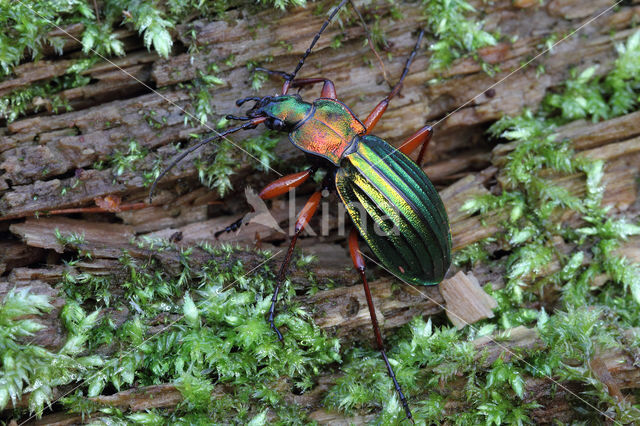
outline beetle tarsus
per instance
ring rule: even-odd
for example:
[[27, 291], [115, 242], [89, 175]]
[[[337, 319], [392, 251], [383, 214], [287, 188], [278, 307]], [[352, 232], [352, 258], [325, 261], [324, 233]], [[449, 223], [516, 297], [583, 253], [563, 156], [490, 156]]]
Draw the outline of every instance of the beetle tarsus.
[[372, 298], [363, 267], [358, 269], [362, 278], [366, 297], [370, 313], [373, 328], [379, 350], [386, 365], [388, 373], [393, 382], [396, 391], [402, 404], [406, 417], [413, 422], [412, 414], [406, 397], [403, 392], [389, 361], [387, 357], [379, 328], [376, 316]]
[[405, 64], [401, 77], [389, 93], [374, 109], [369, 115], [364, 122], [366, 129], [366, 133], [369, 135], [386, 110], [392, 98], [394, 98], [402, 89], [404, 80], [408, 73], [414, 58], [420, 46], [424, 34], [424, 30], [421, 30], [413, 49]]
[[303, 65], [306, 59], [309, 55], [322, 34], [331, 22], [340, 9], [346, 4], [348, 0], [342, 0], [340, 4], [334, 9], [324, 22], [320, 29], [316, 34], [313, 39], [310, 45], [301, 58], [298, 63], [294, 71], [290, 76], [290, 78], [285, 79], [285, 83], [283, 87], [282, 94], [285, 95], [290, 85], [289, 84], [295, 77]]
[[[284, 81], [280, 95], [260, 97], [252, 96], [236, 100], [237, 107], [253, 100], [253, 107], [243, 116], [228, 115], [226, 119], [247, 121], [241, 125], [219, 132], [187, 149], [175, 158], [157, 177], [150, 190], [150, 202], [158, 181], [186, 156], [208, 143], [218, 140], [238, 131], [256, 128], [260, 123], [273, 130], [289, 131], [289, 138], [292, 143], [315, 159], [327, 173], [322, 184], [323, 189], [337, 191], [347, 209], [359, 202], [364, 208], [364, 212], [348, 211], [357, 226], [359, 218], [372, 218], [377, 225], [386, 225], [378, 213], [389, 203], [402, 206], [393, 230], [400, 230], [402, 239], [389, 237], [384, 243], [381, 235], [375, 236], [371, 227], [358, 228], [374, 253], [386, 267], [399, 270], [401, 275], [420, 285], [434, 285], [441, 281], [451, 264], [451, 234], [445, 208], [433, 185], [421, 169], [401, 155], [394, 155], [397, 151], [382, 139], [369, 135], [386, 110], [391, 99], [399, 93], [424, 35], [421, 31], [397, 83], [362, 123], [348, 107], [336, 99], [336, 92], [333, 82], [324, 78], [304, 78], [296, 80], [296, 76], [322, 34], [339, 11], [349, 0], [342, 0], [329, 15], [303, 55], [292, 73], [255, 67], [256, 71], [280, 76]], [[408, 403], [387, 356], [365, 272], [364, 258], [358, 247], [358, 235], [355, 229], [349, 239], [349, 247], [355, 268], [361, 276], [377, 346], [384, 361], [408, 420], [415, 423]], [[323, 191], [316, 191], [302, 209], [295, 224], [295, 231], [276, 278], [267, 321], [280, 342], [284, 345], [283, 335], [275, 324], [276, 306], [280, 289], [284, 281], [298, 237], [314, 215], [320, 203]], [[263, 199], [273, 198], [301, 185], [316, 171], [314, 167], [308, 170], [284, 176], [265, 187], [259, 196]], [[415, 149], [422, 143], [418, 163], [423, 157], [432, 129], [426, 125], [403, 144], [399, 151], [406, 153]], [[323, 82], [321, 97], [312, 103], [303, 101], [299, 95], [287, 95], [289, 88], [306, 86]], [[223, 233], [237, 230], [243, 223], [241, 219], [214, 234], [216, 238]], [[360, 197], [361, 192], [369, 201], [363, 204]]]
[[380, 351], [386, 364], [389, 374], [393, 381], [395, 389], [398, 395], [403, 407], [405, 412], [406, 418], [413, 422], [413, 418], [408, 403], [408, 401], [401, 388], [391, 367], [387, 357], [384, 349], [380, 349]]
[[275, 324], [274, 320], [275, 318], [275, 309], [281, 284], [284, 282], [285, 276], [299, 233], [297, 231], [292, 238], [289, 248], [276, 278], [276, 284], [270, 307], [268, 320], [271, 328], [276, 334], [279, 341], [283, 343], [283, 336]]
[[279, 284], [278, 284], [274, 293], [274, 295], [272, 298], [272, 303], [269, 312], [269, 323], [271, 328], [276, 334], [279, 341], [284, 344], [283, 337], [282, 333], [279, 330], [275, 324], [274, 320], [275, 314], [275, 305], [277, 301], [277, 297], [279, 288]]
[[256, 71], [264, 72], [270, 75], [277, 75], [281, 77], [286, 81], [291, 81], [293, 80], [295, 76], [293, 74], [278, 70], [271, 70], [266, 68], [260, 67], [256, 67], [255, 70]]
[[281, 333], [275, 324], [274, 320], [275, 318], [275, 309], [281, 284], [284, 282], [285, 276], [297, 239], [299, 233], [297, 231], [293, 236], [288, 249], [287, 253], [276, 278], [276, 284], [269, 311], [269, 315], [268, 320], [271, 328], [276, 334], [280, 342], [283, 342], [283, 337]]
[[246, 116], [237, 116], [229, 114], [224, 117], [228, 120], [232, 120], [247, 121], [251, 119], [250, 117]]
[[228, 226], [221, 230], [214, 233], [214, 237], [217, 239], [221, 234], [231, 232], [236, 230], [240, 228], [243, 222], [244, 217], [242, 217]]
[[236, 103], [237, 106], [241, 106], [248, 101], [253, 101], [257, 102], [261, 101], [261, 99], [260, 97], [252, 96], [250, 97], [248, 97], [237, 100]]

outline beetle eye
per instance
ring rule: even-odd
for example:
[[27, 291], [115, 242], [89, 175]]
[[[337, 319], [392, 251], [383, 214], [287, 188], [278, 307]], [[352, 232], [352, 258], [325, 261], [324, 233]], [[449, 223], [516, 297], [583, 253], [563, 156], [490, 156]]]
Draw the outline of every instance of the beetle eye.
[[267, 125], [270, 129], [280, 131], [285, 130], [285, 124], [282, 120], [275, 118], [271, 120], [270, 120], [266, 123]]

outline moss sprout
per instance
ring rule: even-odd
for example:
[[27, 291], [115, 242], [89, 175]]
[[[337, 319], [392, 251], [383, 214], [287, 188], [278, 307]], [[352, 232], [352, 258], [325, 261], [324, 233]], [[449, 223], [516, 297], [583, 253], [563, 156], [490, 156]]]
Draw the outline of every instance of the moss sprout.
[[194, 163], [198, 171], [200, 181], [207, 186], [218, 191], [221, 196], [228, 193], [232, 189], [231, 177], [234, 173], [236, 166], [244, 162], [248, 162], [248, 154], [260, 161], [255, 163], [258, 170], [265, 171], [270, 170], [275, 159], [273, 151], [276, 145], [280, 140], [280, 135], [274, 131], [265, 131], [257, 136], [244, 139], [240, 145], [244, 149], [240, 151], [237, 146], [225, 140], [220, 141], [217, 145], [215, 157], [211, 160], [200, 157], [196, 159]]
[[422, 0], [423, 15], [426, 20], [429, 31], [434, 35], [436, 40], [430, 45], [429, 49], [432, 53], [430, 59], [430, 67], [436, 70], [446, 68], [456, 59], [473, 52], [480, 48], [497, 44], [498, 35], [482, 30], [483, 22], [468, 19], [468, 15], [475, 12], [475, 8], [465, 0]]

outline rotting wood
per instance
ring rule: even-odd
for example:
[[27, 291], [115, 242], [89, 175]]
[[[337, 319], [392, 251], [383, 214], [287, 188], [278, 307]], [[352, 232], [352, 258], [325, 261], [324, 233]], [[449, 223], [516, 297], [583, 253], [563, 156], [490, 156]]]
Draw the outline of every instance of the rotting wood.
[[[314, 266], [313, 271], [318, 282], [334, 281], [338, 288], [320, 291], [312, 296], [301, 296], [296, 300], [312, 313], [316, 325], [349, 339], [370, 340], [370, 335], [367, 305], [361, 287], [352, 271], [350, 261], [345, 251], [336, 250], [340, 247], [334, 244], [315, 245], [323, 259], [329, 267]], [[181, 272], [181, 262], [178, 250], [168, 250], [157, 252], [134, 245], [122, 244], [122, 232], [128, 232], [128, 227], [114, 228], [121, 232], [105, 240], [100, 240], [104, 228], [90, 226], [85, 234], [85, 243], [73, 249], [84, 251], [95, 256], [66, 269], [70, 274], [89, 273], [99, 276], [114, 276], [114, 291], [125, 273], [118, 259], [124, 249], [134, 258], [143, 263], [155, 258], [166, 272], [177, 275]], [[442, 313], [446, 303], [437, 287], [415, 287], [399, 285], [395, 279], [384, 277], [374, 280], [370, 284], [381, 326], [387, 330], [404, 325], [416, 316], [428, 316]], [[27, 287], [35, 282], [37, 291], [51, 296], [58, 294], [52, 286], [62, 280], [65, 267], [41, 268], [14, 268], [5, 281], [0, 280], [0, 296], [13, 287]], [[40, 234], [33, 242], [55, 250], [62, 248], [54, 233], [40, 226], [33, 228], [19, 228], [26, 235]], [[57, 347], [48, 341], [53, 337], [50, 330], [63, 330], [55, 311], [42, 316], [43, 323], [52, 328], [36, 333], [36, 338], [41, 340], [49, 350]], [[618, 254], [633, 261], [640, 256], [640, 237], [632, 237], [617, 250]], [[480, 280], [481, 285], [491, 282], [495, 289], [503, 286], [501, 273], [495, 274], [472, 271]], [[292, 282], [303, 289], [309, 285], [307, 271], [293, 268], [290, 275]], [[211, 255], [196, 248], [191, 257], [192, 269], [197, 270], [203, 263], [212, 259]], [[259, 263], [261, 258], [250, 252], [239, 252], [235, 260], [242, 260], [248, 269]], [[69, 228], [62, 227], [74, 225], [73, 221], [67, 219], [59, 222], [48, 220], [49, 224], [56, 223], [64, 237]], [[547, 273], [551, 274], [559, 269], [559, 262], [550, 262]], [[55, 305], [62, 305], [63, 301], [55, 296]], [[603, 276], [597, 280], [603, 284], [609, 277]], [[117, 314], [124, 322], [128, 313]], [[63, 336], [57, 336], [55, 342], [63, 343]], [[306, 246], [301, 251], [308, 253], [311, 246]], [[279, 257], [271, 261], [276, 265]]]
[[[592, 148], [604, 146], [617, 141], [631, 140], [640, 133], [640, 128], [637, 123], [640, 119], [640, 110], [618, 117], [596, 123], [584, 120], [577, 120], [558, 128], [555, 133], [557, 141], [569, 140], [573, 148], [578, 151], [583, 151]], [[492, 150], [492, 163], [497, 166], [503, 165], [506, 160], [506, 155], [515, 148], [517, 142], [511, 142], [498, 145]]]
[[[26, 238], [28, 245], [62, 252], [64, 248], [56, 235], [56, 229], [64, 236], [75, 234], [84, 237], [85, 243], [69, 249], [85, 251], [95, 257], [118, 258], [126, 247], [134, 254], [141, 251], [124, 243], [135, 237], [134, 227], [113, 224], [95, 223], [56, 217], [40, 219], [29, 219], [24, 223], [11, 225], [10, 229], [20, 237]], [[189, 208], [190, 202], [207, 196], [207, 191], [199, 190], [188, 196], [182, 197], [178, 210], [165, 209], [156, 207], [134, 212], [122, 212], [117, 214], [139, 225], [148, 223], [148, 217], [158, 221], [164, 216], [165, 223], [171, 226], [148, 236], [169, 238], [178, 233], [182, 239], [178, 243], [185, 246], [201, 241], [215, 241], [212, 234], [237, 218], [228, 216], [202, 221], [206, 216], [206, 210]], [[455, 248], [463, 247], [499, 231], [502, 218], [498, 216], [489, 217], [483, 224], [480, 218], [461, 211], [460, 208], [465, 201], [475, 196], [489, 193], [482, 184], [494, 174], [495, 170], [488, 169], [486, 173], [464, 178], [440, 192], [450, 214]], [[636, 171], [627, 167], [611, 167], [612, 171], [605, 173], [604, 180], [607, 186], [604, 196], [604, 204], [613, 203], [619, 208], [633, 204], [637, 197]], [[441, 312], [425, 301], [412, 300], [418, 305], [411, 308], [409, 302], [403, 306], [404, 312], [396, 310], [396, 315], [393, 319], [384, 316], [394, 309], [393, 301], [398, 295], [392, 294], [389, 285], [381, 287], [381, 316], [387, 320], [387, 328], [405, 324], [413, 315]], [[239, 233], [221, 235], [221, 241], [245, 244], [251, 246], [255, 243], [255, 236], [258, 232], [265, 243], [284, 238], [282, 234], [251, 223]], [[322, 253], [323, 259], [335, 259], [330, 264], [341, 265], [341, 270], [326, 268], [322, 272], [325, 277], [348, 283], [355, 282], [352, 277], [344, 281], [344, 277], [349, 275], [348, 255], [345, 249], [336, 245]], [[286, 217], [289, 210], [287, 201], [281, 200], [273, 204], [272, 212], [281, 226], [286, 227]], [[632, 259], [637, 258], [639, 239], [632, 239], [621, 247], [620, 253]], [[583, 177], [576, 176], [563, 179], [558, 183], [577, 192], [584, 188]], [[350, 306], [357, 304], [362, 308], [361, 291], [346, 290], [355, 295]], [[341, 309], [349, 313], [349, 307], [322, 306], [335, 314], [343, 315]], [[494, 274], [482, 278], [481, 285], [490, 280], [497, 286], [500, 282]], [[302, 238], [302, 251], [314, 253], [316, 242], [306, 246]], [[182, 226], [174, 226], [188, 221], [191, 213], [198, 221]], [[549, 273], [558, 269], [557, 262], [551, 262]], [[337, 219], [333, 218], [329, 222], [335, 231]], [[354, 321], [360, 320], [363, 326], [366, 322], [364, 318], [354, 317]], [[305, 201], [301, 197], [295, 204], [300, 207]], [[342, 300], [351, 300], [351, 296], [345, 293]], [[359, 326], [347, 325], [346, 330]], [[322, 322], [334, 315], [329, 313]], [[110, 273], [108, 266], [102, 273]], [[357, 309], [358, 315], [365, 311]], [[606, 275], [600, 281], [606, 281]], [[333, 303], [329, 297], [329, 306]], [[340, 300], [336, 293], [336, 300]]]
[[[155, 207], [133, 212], [122, 212], [117, 214], [133, 227], [119, 225], [99, 224], [61, 218], [32, 219], [11, 225], [10, 229], [19, 236], [27, 238], [28, 246], [47, 248], [60, 252], [64, 249], [55, 234], [55, 229], [59, 229], [62, 235], [67, 236], [74, 233], [80, 236], [85, 235], [86, 244], [73, 249], [85, 250], [94, 256], [115, 258], [121, 255], [124, 241], [129, 241], [136, 233], [149, 231], [152, 222], [164, 230], [149, 234], [150, 237], [160, 237], [169, 238], [178, 232], [181, 237], [180, 245], [187, 245], [204, 240], [213, 241], [213, 233], [237, 218], [226, 216], [207, 220], [206, 205], [194, 206], [194, 202], [211, 200], [212, 193], [201, 188], [177, 199], [172, 208]], [[453, 236], [454, 248], [460, 248], [494, 234], [500, 230], [499, 223], [505, 219], [494, 215], [483, 222], [478, 216], [471, 216], [460, 209], [465, 201], [476, 196], [489, 193], [484, 185], [495, 173], [495, 169], [490, 168], [474, 176], [470, 175], [440, 192], [449, 213]], [[624, 155], [621, 159], [609, 162], [603, 180], [606, 186], [603, 201], [605, 205], [613, 205], [620, 210], [624, 210], [638, 199], [636, 177], [639, 162], [627, 164], [632, 157]], [[254, 245], [257, 233], [264, 242], [281, 239], [284, 235], [251, 223], [239, 233], [222, 235], [221, 241]], [[584, 179], [578, 175], [561, 178], [557, 183], [569, 189], [578, 197], [584, 189]], [[272, 212], [281, 226], [286, 227], [286, 219], [289, 209], [288, 204], [284, 199], [273, 203]], [[632, 151], [637, 149], [636, 137], [629, 142], [614, 143], [603, 146], [599, 152], [606, 152], [610, 145], [616, 156], [620, 156], [619, 145]], [[628, 250], [638, 250], [631, 244], [625, 244], [624, 253]], [[336, 253], [345, 253], [340, 258], [348, 259], [346, 251], [341, 247]], [[331, 229], [335, 230], [337, 218], [330, 219]], [[621, 126], [631, 133], [637, 131], [631, 126]], [[597, 143], [592, 140], [589, 144], [591, 151]], [[313, 245], [303, 248], [313, 253]], [[301, 206], [305, 200], [298, 199], [296, 205]], [[94, 180], [88, 179], [87, 185], [94, 184]], [[629, 257], [637, 258], [633, 251]], [[632, 120], [636, 114], [628, 114]], [[161, 193], [159, 198], [167, 197]], [[611, 141], [604, 137], [600, 140]]]
[[447, 309], [446, 312], [450, 321], [459, 329], [485, 318], [493, 318], [493, 314], [492, 310], [497, 307], [497, 302], [481, 288], [477, 278], [470, 273], [465, 274], [461, 271], [448, 280], [444, 280], [438, 287], [445, 301]]
[[[125, 150], [127, 140], [134, 139], [151, 151], [183, 139], [204, 128], [182, 128], [184, 113], [155, 94], [145, 94], [128, 99], [100, 103], [111, 96], [132, 95], [130, 83], [118, 77], [113, 65], [99, 62], [86, 72], [97, 82], [68, 92], [68, 98], [85, 102], [77, 112], [18, 120], [1, 131], [5, 136], [0, 144], [0, 168], [6, 171], [0, 178], [0, 214], [28, 213], [88, 204], [90, 199], [116, 191], [131, 201], [140, 201], [144, 192], [142, 182], [129, 173], [116, 178], [108, 171], [91, 177], [97, 182], [88, 197], [83, 197], [83, 190], [71, 190], [61, 197], [61, 188], [73, 186], [73, 178], [60, 177], [75, 169], [88, 168], [96, 161], [106, 161], [115, 149]], [[127, 56], [114, 62], [133, 71], [152, 66], [151, 79], [155, 86], [168, 86], [162, 95], [183, 108], [188, 107], [189, 97], [185, 91], [171, 86], [192, 78], [212, 62], [219, 63], [226, 85], [211, 90], [219, 113], [236, 111], [233, 101], [246, 94], [247, 70], [243, 67], [246, 60], [273, 55], [273, 66], [286, 69], [306, 47], [314, 28], [309, 22], [321, 22], [322, 16], [313, 16], [311, 9], [296, 9], [285, 15], [271, 10], [252, 17], [239, 16], [234, 26], [225, 21], [209, 23], [197, 22], [179, 27], [176, 31], [191, 40], [192, 27], [202, 48], [198, 53], [183, 54], [161, 60], [132, 44]], [[546, 34], [563, 31], [575, 23], [549, 15], [549, 8], [532, 7], [521, 11], [506, 0], [489, 5], [479, 2], [478, 8], [492, 13], [486, 27], [490, 30], [500, 28], [502, 33], [520, 36], [518, 41], [506, 49], [500, 45], [502, 72], [489, 78], [473, 60], [463, 58], [442, 74], [445, 78], [442, 82], [425, 88], [421, 83], [437, 76], [433, 71], [426, 71], [428, 59], [420, 57], [405, 84], [402, 97], [395, 100], [376, 131], [385, 138], [395, 142], [429, 120], [439, 117], [468, 101], [469, 95], [499, 79], [534, 52]], [[624, 7], [585, 28], [590, 39], [572, 38], [539, 60], [548, 68], [544, 76], [536, 78], [531, 70], [515, 74], [494, 90], [495, 94], [481, 96], [446, 120], [438, 129], [429, 156], [444, 161], [442, 170], [451, 170], [445, 175], [434, 174], [444, 180], [467, 167], [447, 158], [450, 152], [474, 145], [479, 124], [498, 118], [503, 113], [514, 114], [524, 106], [535, 108], [545, 90], [563, 80], [568, 65], [588, 61], [602, 63], [597, 72], [605, 72], [614, 51], [613, 44], [627, 37], [632, 30], [626, 30], [638, 13], [637, 8]], [[332, 49], [327, 46], [339, 29], [331, 28], [314, 53], [312, 60], [323, 64], [322, 71], [336, 80], [341, 98], [363, 116], [389, 90], [371, 77], [373, 70], [361, 63], [361, 56], [370, 54], [360, 43], [362, 28], [345, 28], [344, 49]], [[413, 5], [399, 4], [399, 10], [409, 21], [388, 22], [386, 31], [396, 59], [386, 66], [391, 76], [402, 68], [400, 59], [414, 42], [406, 27], [418, 26]], [[63, 73], [67, 66], [57, 65], [64, 60], [47, 63], [42, 75], [33, 73], [28, 64], [16, 74], [31, 81]], [[569, 7], [582, 17], [601, 10], [598, 2], [556, 2], [554, 7], [559, 10]], [[275, 26], [287, 34], [258, 29], [264, 37], [248, 37], [256, 19], [288, 24]], [[168, 185], [180, 178], [194, 176], [193, 170], [184, 166], [167, 177], [163, 184]], [[62, 138], [47, 135], [75, 128], [80, 133]], [[165, 120], [149, 125], [147, 113], [152, 111]], [[222, 63], [227, 54], [239, 52], [230, 66]], [[611, 19], [620, 30], [613, 39], [609, 33]], [[281, 39], [291, 40], [291, 51], [277, 44]], [[22, 197], [24, 193], [43, 195], [40, 201]], [[269, 82], [264, 90], [269, 93], [275, 90], [276, 82]], [[283, 141], [283, 149], [291, 156], [296, 153]], [[537, 35], [530, 37], [532, 21], [536, 23]], [[140, 168], [152, 168], [150, 157]], [[320, 72], [311, 67], [305, 71], [310, 75]], [[489, 51], [483, 53], [488, 58], [497, 53]], [[25, 84], [21, 80], [2, 84]], [[115, 186], [111, 181], [127, 183]]]
[[[321, 291], [312, 296], [298, 299], [313, 314], [314, 320], [318, 325], [350, 339], [370, 339], [369, 323], [367, 319], [366, 303], [360, 287], [356, 285]], [[371, 288], [382, 325], [387, 329], [403, 325], [417, 315], [432, 315], [441, 312], [444, 301], [436, 287], [420, 288], [422, 295], [407, 287], [394, 285], [395, 280], [384, 278], [371, 282]], [[0, 282], [0, 296], [14, 286], [31, 286], [36, 293], [51, 295], [55, 310], [37, 320], [47, 327], [33, 337], [33, 342], [53, 350], [65, 343], [58, 317], [58, 313], [64, 302], [50, 285], [60, 280], [63, 272], [62, 268], [38, 270], [27, 268], [15, 268], [11, 273], [7, 282]], [[547, 381], [532, 379], [527, 382], [526, 389], [532, 400], [541, 398], [545, 406], [535, 411], [536, 418], [547, 422], [551, 413], [559, 410], [571, 419], [572, 408], [569, 404], [561, 405], [565, 393], [554, 394], [551, 390], [555, 385]], [[640, 381], [640, 371], [627, 359], [629, 355], [624, 350], [600, 355], [615, 381], [624, 389], [634, 388]], [[97, 259], [76, 264], [77, 270], [97, 274], [112, 274], [122, 266], [114, 259]], [[130, 255], [141, 259], [156, 255], [167, 271], [179, 267], [180, 260], [176, 252], [153, 253], [143, 249], [132, 248]], [[540, 348], [541, 342], [534, 331], [520, 327], [511, 332], [512, 336], [518, 343], [517, 347], [530, 349]], [[331, 380], [318, 387], [308, 394], [291, 396], [293, 402], [313, 405], [313, 401], [318, 402], [337, 376], [330, 376]], [[321, 279], [332, 279], [339, 283], [356, 282], [346, 261], [341, 272], [331, 268]], [[480, 338], [475, 342], [476, 347], [488, 350], [485, 361], [488, 365], [500, 355], [495, 343], [487, 338]], [[320, 410], [310, 413], [320, 419], [343, 419], [342, 415]], [[306, 272], [293, 269], [291, 278], [295, 283], [306, 282]], [[211, 258], [208, 254], [195, 250], [192, 260], [196, 265]], [[640, 238], [632, 238], [625, 244], [635, 252], [639, 251]], [[128, 312], [113, 312], [114, 321], [121, 323], [126, 320]], [[249, 264], [256, 263], [251, 252], [246, 252], [243, 260]], [[464, 406], [457, 403], [447, 406], [452, 412]], [[580, 391], [579, 387], [569, 387], [574, 391]], [[512, 352], [507, 352], [504, 357], [512, 356]], [[509, 342], [503, 342], [507, 347], [511, 347]], [[175, 269], [173, 273], [178, 274], [180, 269]], [[135, 403], [142, 406], [145, 401]]]
[[122, 255], [122, 248], [126, 247], [126, 242], [130, 241], [134, 236], [131, 228], [126, 225], [84, 221], [80, 226], [77, 220], [65, 218], [44, 218], [42, 219], [29, 219], [25, 223], [11, 225], [11, 230], [25, 240], [28, 245], [36, 247], [52, 249], [59, 253], [64, 252], [65, 246], [57, 234], [64, 238], [75, 237], [82, 242], [73, 244], [75, 249], [82, 251], [85, 245], [91, 248], [91, 254], [100, 257], [109, 257], [116, 258]]
[[4, 241], [0, 243], [0, 275], [4, 274], [5, 271], [9, 271], [15, 268], [33, 264], [43, 259], [45, 254], [44, 250], [34, 247], [29, 246], [17, 241]]

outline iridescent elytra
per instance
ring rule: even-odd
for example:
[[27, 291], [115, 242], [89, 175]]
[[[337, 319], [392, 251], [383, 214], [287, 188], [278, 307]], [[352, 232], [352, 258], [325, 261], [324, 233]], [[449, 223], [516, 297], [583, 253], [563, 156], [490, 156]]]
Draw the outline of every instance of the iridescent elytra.
[[[282, 195], [304, 183], [321, 167], [327, 172], [321, 186], [309, 199], [299, 214], [287, 253], [278, 273], [268, 319], [279, 340], [283, 342], [283, 336], [274, 323], [275, 309], [279, 290], [287, 271], [297, 239], [319, 206], [322, 190], [336, 191], [355, 225], [347, 239], [353, 263], [362, 280], [377, 344], [408, 418], [412, 421], [412, 415], [406, 398], [387, 358], [365, 272], [365, 260], [358, 246], [358, 236], [362, 237], [385, 268], [404, 281], [417, 285], [437, 285], [444, 277], [451, 263], [451, 237], [448, 219], [443, 203], [432, 183], [420, 167], [433, 129], [427, 125], [418, 130], [397, 149], [370, 133], [385, 112], [391, 99], [398, 94], [423, 37], [422, 30], [398, 81], [388, 94], [362, 122], [347, 105], [338, 100], [333, 82], [326, 78], [295, 78], [321, 35], [338, 12], [349, 0], [342, 0], [325, 21], [292, 73], [258, 69], [285, 80], [281, 92], [277, 96], [247, 97], [235, 102], [239, 106], [251, 101], [255, 104], [242, 116], [228, 115], [228, 119], [244, 121], [242, 125], [228, 129], [198, 143], [178, 156], [155, 181], [150, 192], [150, 198], [157, 183], [168, 170], [189, 154], [203, 145], [244, 129], [252, 129], [263, 123], [267, 128], [288, 133], [290, 142], [315, 162], [314, 166], [304, 171], [285, 176], [267, 185], [259, 195], [266, 200]], [[313, 85], [323, 83], [320, 98], [309, 102], [294, 94], [287, 94], [291, 88]], [[216, 235], [238, 229], [242, 219], [220, 231]], [[407, 156], [419, 147], [420, 151], [415, 162]]]

